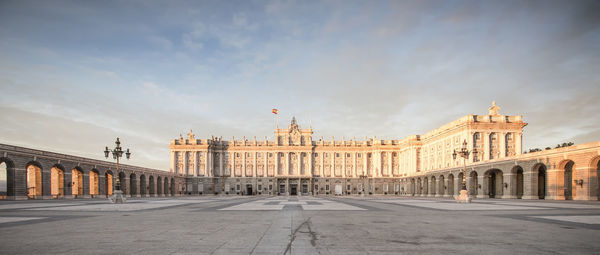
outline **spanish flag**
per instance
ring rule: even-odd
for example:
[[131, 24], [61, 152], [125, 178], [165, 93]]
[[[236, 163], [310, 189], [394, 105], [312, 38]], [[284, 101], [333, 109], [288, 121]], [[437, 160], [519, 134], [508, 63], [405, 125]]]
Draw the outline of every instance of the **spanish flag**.
[[278, 109], [274, 109], [276, 108], [272, 109], [272, 113], [274, 114], [278, 114]]

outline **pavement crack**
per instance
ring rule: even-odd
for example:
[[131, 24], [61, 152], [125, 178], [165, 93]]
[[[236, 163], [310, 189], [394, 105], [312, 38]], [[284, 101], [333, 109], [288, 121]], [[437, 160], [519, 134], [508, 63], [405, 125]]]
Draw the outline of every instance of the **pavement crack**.
[[254, 252], [256, 248], [261, 242], [264, 236], [268, 233], [271, 228], [273, 224], [273, 221], [271, 221], [269, 225], [263, 233], [259, 239], [254, 246], [249, 254], [254, 254]]
[[[290, 240], [284, 252], [284, 254], [292, 254], [291, 252], [291, 248], [294, 241], [298, 232], [303, 233], [309, 233], [311, 237], [311, 245], [314, 247], [316, 244], [317, 236], [316, 238], [316, 233], [312, 231], [311, 224], [311, 216], [304, 221], [300, 224], [299, 224], [297, 228], [292, 231], [290, 238]], [[308, 232], [305, 232], [299, 231], [303, 226], [307, 226]]]

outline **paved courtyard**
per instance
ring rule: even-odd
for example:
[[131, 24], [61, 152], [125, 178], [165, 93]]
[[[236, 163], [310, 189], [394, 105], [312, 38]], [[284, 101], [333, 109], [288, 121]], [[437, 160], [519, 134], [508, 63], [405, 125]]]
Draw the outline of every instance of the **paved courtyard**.
[[0, 201], [0, 246], [3, 254], [260, 254], [535, 254], [600, 254], [600, 202], [496, 200], [476, 200], [470, 204], [458, 204], [451, 200], [389, 197], [273, 197], [207, 196], [191, 198], [169, 198], [133, 199], [122, 205], [111, 204], [104, 200]]

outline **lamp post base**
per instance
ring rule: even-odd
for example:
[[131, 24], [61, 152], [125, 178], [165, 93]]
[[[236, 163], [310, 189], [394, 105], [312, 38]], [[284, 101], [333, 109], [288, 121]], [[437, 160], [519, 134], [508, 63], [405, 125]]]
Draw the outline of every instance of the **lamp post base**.
[[113, 193], [113, 195], [109, 197], [110, 202], [112, 203], [116, 203], [121, 204], [126, 202], [126, 200], [121, 190], [115, 190]]
[[461, 190], [459, 196], [455, 196], [455, 200], [459, 203], [469, 203], [471, 202], [471, 198], [469, 197], [468, 192], [467, 190]]

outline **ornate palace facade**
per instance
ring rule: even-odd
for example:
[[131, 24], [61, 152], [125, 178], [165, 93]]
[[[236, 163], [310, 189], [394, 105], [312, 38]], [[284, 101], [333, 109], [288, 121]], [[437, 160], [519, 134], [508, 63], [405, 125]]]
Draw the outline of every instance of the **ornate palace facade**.
[[225, 141], [221, 138], [197, 139], [191, 131], [185, 140], [182, 136], [170, 142], [171, 158], [170, 171], [187, 176], [186, 193], [191, 194], [223, 193], [232, 194], [359, 194], [365, 192], [383, 194], [406, 194], [410, 187], [400, 182], [408, 178], [422, 175], [427, 172], [462, 166], [462, 160], [452, 158], [453, 150], [461, 148], [463, 141], [467, 141], [469, 149], [477, 148], [480, 153], [475, 157], [470, 157], [470, 164], [509, 157], [521, 154], [522, 129], [528, 124], [523, 122], [521, 116], [500, 115], [494, 102], [487, 115], [467, 115], [422, 135], [413, 135], [400, 140], [382, 140], [367, 137], [363, 140], [337, 140], [313, 139], [313, 128], [302, 129], [293, 118], [287, 129], [275, 129], [274, 140], [245, 139]]

